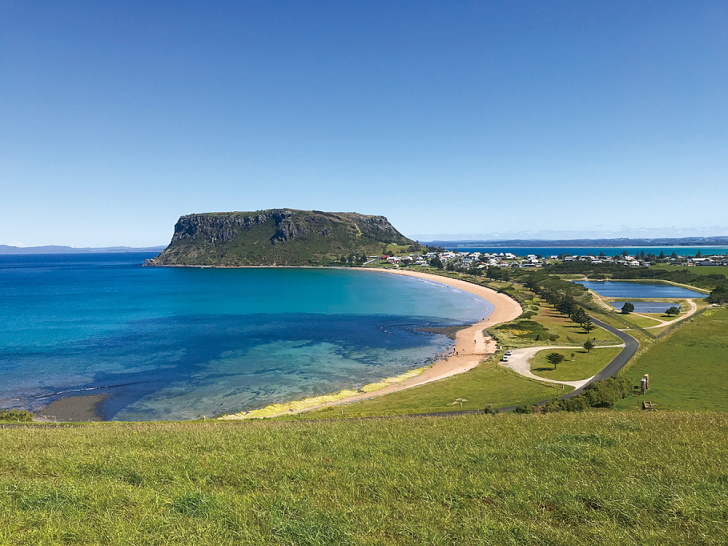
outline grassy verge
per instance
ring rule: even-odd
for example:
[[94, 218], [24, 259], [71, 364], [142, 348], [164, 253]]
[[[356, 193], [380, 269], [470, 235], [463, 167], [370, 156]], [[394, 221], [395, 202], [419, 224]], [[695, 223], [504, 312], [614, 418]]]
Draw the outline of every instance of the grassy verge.
[[625, 374], [637, 384], [644, 373], [650, 374], [652, 388], [645, 397], [624, 399], [617, 404], [617, 408], [636, 408], [644, 398], [657, 403], [658, 409], [711, 410], [728, 411], [728, 368], [725, 363], [728, 352], [728, 308], [717, 308], [708, 310], [700, 316], [688, 319], [684, 325], [671, 333], [637, 357]]
[[[585, 379], [593, 376], [600, 371], [620, 353], [622, 348], [596, 348], [589, 352], [583, 349], [572, 350], [568, 349], [550, 349], [541, 351], [535, 355], [531, 362], [531, 371], [535, 374], [542, 377], [555, 380], [570, 381]], [[546, 356], [554, 352], [561, 354], [566, 358], [555, 368], [546, 360]]]
[[[435, 382], [360, 402], [327, 408], [307, 413], [293, 418], [311, 419], [391, 415], [477, 409], [482, 409], [488, 404], [499, 407], [524, 403], [531, 403], [555, 397], [568, 392], [559, 386], [551, 386], [527, 379], [497, 365], [494, 359], [483, 363], [471, 371]], [[461, 403], [458, 399], [465, 399]]]
[[726, 521], [728, 415], [711, 413], [594, 413], [583, 414], [509, 415], [307, 423], [303, 422], [201, 423], [104, 425], [56, 429], [20, 428], [1, 430], [0, 443], [4, 454], [0, 462], [0, 543], [18, 545], [59, 544], [501, 544], [719, 544], [728, 532]]
[[630, 314], [626, 315], [622, 315], [624, 319], [634, 324], [643, 328], [648, 327], [659, 325], [661, 323], [658, 321], [646, 316], [642, 316], [635, 314]]

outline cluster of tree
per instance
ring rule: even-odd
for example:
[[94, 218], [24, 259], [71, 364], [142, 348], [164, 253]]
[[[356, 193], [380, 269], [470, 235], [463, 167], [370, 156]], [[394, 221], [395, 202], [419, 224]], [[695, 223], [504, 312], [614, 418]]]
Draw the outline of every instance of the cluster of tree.
[[717, 304], [721, 304], [728, 303], [728, 283], [716, 286], [711, 292], [708, 298], [708, 302]]
[[443, 264], [441, 260], [438, 256], [436, 256], [431, 259], [429, 263], [430, 267], [434, 267], [438, 269], [443, 269]]
[[338, 262], [344, 265], [360, 265], [364, 264], [367, 260], [367, 256], [365, 255], [350, 254], [349, 256], [341, 256], [338, 258]]
[[631, 381], [623, 377], [614, 377], [588, 384], [584, 389], [581, 394], [569, 399], [560, 399], [549, 402], [544, 405], [523, 405], [516, 408], [515, 413], [546, 413], [562, 411], [582, 411], [592, 408], [611, 408], [619, 400], [631, 395], [633, 391]]
[[578, 306], [590, 302], [591, 298], [586, 288], [582, 285], [566, 281], [558, 277], [554, 276], [542, 271], [537, 272], [531, 272], [522, 276], [521, 282], [533, 292], [541, 297], [550, 304], [555, 306], [558, 311], [566, 315], [570, 315], [577, 310]]
[[596, 328], [591, 319], [583, 308], [577, 305], [576, 307], [572, 307], [572, 311], [569, 314], [571, 320], [575, 323], [580, 325], [584, 330], [587, 334]]
[[509, 281], [511, 278], [511, 272], [508, 268], [504, 268], [493, 266], [489, 266], [485, 272], [486, 277], [496, 281]]
[[0, 421], [10, 421], [29, 422], [33, 420], [33, 413], [25, 410], [9, 409], [0, 409]]

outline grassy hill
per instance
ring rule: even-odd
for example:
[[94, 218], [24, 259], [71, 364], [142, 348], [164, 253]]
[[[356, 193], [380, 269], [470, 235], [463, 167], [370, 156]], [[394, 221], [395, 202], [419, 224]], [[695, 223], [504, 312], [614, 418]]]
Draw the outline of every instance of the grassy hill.
[[728, 411], [728, 367], [725, 362], [728, 357], [728, 307], [708, 309], [699, 316], [692, 318], [638, 356], [625, 373], [636, 385], [644, 373], [650, 374], [651, 390], [644, 396], [627, 398], [617, 403], [616, 408], [636, 408], [642, 400], [651, 400], [659, 410], [705, 410]]
[[0, 431], [0, 485], [0, 544], [531, 544], [720, 544], [728, 533], [726, 512], [728, 414], [594, 412], [583, 414], [464, 416], [448, 418], [392, 418], [322, 422], [214, 422], [93, 425], [51, 428], [6, 428]]
[[356, 213], [336, 213], [287, 209], [274, 209], [262, 211], [196, 214], [181, 217], [177, 223], [171, 243], [153, 262], [157, 265], [203, 265], [226, 266], [293, 265], [331, 265], [347, 263], [363, 263], [369, 255], [381, 255], [390, 244], [420, 248], [417, 243], [405, 237], [382, 216], [369, 216]]

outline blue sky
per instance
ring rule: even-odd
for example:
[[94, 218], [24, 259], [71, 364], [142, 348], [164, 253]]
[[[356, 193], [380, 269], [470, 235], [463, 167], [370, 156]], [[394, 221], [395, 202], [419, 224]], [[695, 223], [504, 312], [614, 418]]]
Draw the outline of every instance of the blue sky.
[[167, 244], [177, 217], [187, 213], [283, 207], [382, 214], [409, 237], [475, 237], [728, 235], [728, 3], [669, 1], [550, 2], [312, 1], [127, 1], [123, 2], [0, 0], [0, 244], [96, 246]]

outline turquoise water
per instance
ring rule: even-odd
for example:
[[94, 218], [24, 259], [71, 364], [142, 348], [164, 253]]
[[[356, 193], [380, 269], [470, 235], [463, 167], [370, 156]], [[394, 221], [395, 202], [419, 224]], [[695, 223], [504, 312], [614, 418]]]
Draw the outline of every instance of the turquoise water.
[[131, 420], [186, 419], [230, 413], [357, 386], [422, 366], [451, 349], [452, 341], [444, 336], [420, 332], [419, 328], [471, 323], [486, 316], [492, 307], [472, 295], [437, 283], [382, 273], [352, 270], [147, 268], [139, 265], [151, 254], [0, 256], [0, 318], [4, 326], [0, 334], [0, 406], [36, 410], [63, 396], [94, 393], [108, 394], [99, 411], [104, 419]]
[[573, 281], [584, 286], [605, 297], [634, 298], [705, 298], [706, 294], [676, 286], [664, 283], [652, 283], [613, 281]]

